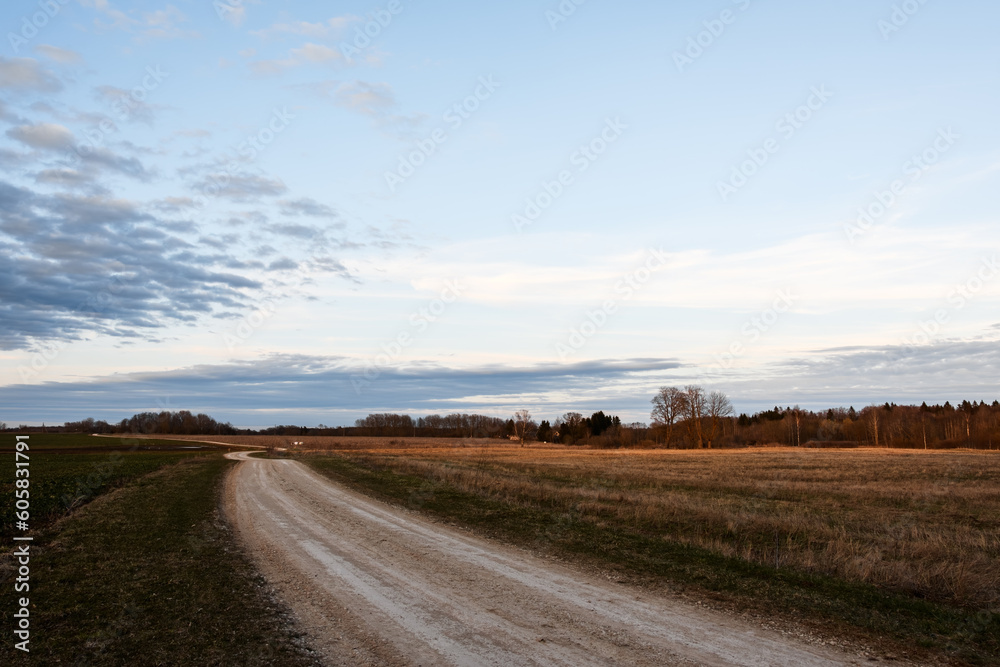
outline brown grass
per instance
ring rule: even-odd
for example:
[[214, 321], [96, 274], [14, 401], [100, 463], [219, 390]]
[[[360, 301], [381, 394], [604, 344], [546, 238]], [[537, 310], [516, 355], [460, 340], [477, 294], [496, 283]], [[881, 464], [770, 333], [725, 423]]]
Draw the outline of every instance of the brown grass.
[[[384, 467], [508, 503], [561, 508], [569, 519], [621, 526], [753, 562], [827, 574], [949, 604], [967, 607], [996, 607], [1000, 602], [1000, 459], [996, 452], [969, 450], [828, 449], [764, 448], [733, 450], [597, 450], [536, 444], [526, 448], [500, 440], [300, 436], [212, 436], [209, 440], [244, 445], [292, 447], [291, 442], [304, 441], [303, 450], [337, 452], [367, 466]], [[169, 436], [191, 440], [206, 439], [202, 436]]]
[[713, 451], [599, 451], [557, 447], [437, 446], [427, 443], [407, 448], [382, 440], [383, 446], [366, 449], [354, 443], [343, 454], [368, 466], [385, 467], [500, 501], [562, 508], [574, 520], [622, 526], [754, 562], [831, 575], [953, 605], [983, 608], [1000, 602], [1000, 456], [980, 451], [821, 450], [773, 449]]

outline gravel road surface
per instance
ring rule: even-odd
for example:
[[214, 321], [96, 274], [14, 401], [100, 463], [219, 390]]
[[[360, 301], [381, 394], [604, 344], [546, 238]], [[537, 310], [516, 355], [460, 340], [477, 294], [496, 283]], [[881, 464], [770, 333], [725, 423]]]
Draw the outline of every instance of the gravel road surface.
[[263, 573], [294, 614], [309, 643], [329, 665], [629, 665], [744, 665], [804, 667], [861, 664], [859, 657], [823, 645], [807, 643], [692, 604], [612, 582], [425, 519], [419, 514], [376, 501], [331, 482], [297, 461], [252, 459], [247, 452], [226, 455], [241, 461], [226, 479], [226, 512]]

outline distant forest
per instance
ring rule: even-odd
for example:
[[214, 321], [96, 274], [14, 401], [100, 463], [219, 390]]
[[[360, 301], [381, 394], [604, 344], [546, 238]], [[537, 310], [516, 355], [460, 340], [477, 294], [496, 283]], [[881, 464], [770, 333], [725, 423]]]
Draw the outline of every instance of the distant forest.
[[689, 409], [666, 414], [654, 398], [653, 423], [623, 423], [618, 417], [599, 411], [587, 417], [573, 411], [552, 422], [535, 422], [525, 410], [508, 419], [476, 414], [431, 415], [416, 419], [406, 414], [372, 414], [349, 427], [281, 425], [259, 430], [240, 429], [204, 414], [194, 414], [188, 411], [140, 413], [116, 423], [90, 419], [54, 426], [9, 428], [0, 422], [0, 428], [9, 431], [126, 434], [333, 436], [483, 438], [513, 439], [607, 448], [630, 447], [711, 448], [774, 445], [813, 447], [872, 447], [934, 449], [955, 448], [1000, 449], [1000, 402], [964, 401], [957, 405], [869, 405], [859, 411], [852, 407], [813, 411], [792, 407], [777, 407], [749, 415], [707, 411], [692, 417]]

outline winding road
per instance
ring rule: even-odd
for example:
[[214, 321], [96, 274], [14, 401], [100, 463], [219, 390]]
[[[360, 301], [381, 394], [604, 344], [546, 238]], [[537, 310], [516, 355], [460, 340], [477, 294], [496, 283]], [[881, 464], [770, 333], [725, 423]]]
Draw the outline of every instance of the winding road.
[[376, 501], [335, 484], [297, 461], [256, 459], [243, 452], [226, 455], [240, 461], [226, 480], [225, 509], [239, 536], [280, 598], [291, 608], [311, 647], [319, 652], [327, 664], [412, 665], [742, 665], [811, 667], [860, 664], [859, 656], [803, 642], [697, 606], [605, 580], [433, 522], [417, 514]]

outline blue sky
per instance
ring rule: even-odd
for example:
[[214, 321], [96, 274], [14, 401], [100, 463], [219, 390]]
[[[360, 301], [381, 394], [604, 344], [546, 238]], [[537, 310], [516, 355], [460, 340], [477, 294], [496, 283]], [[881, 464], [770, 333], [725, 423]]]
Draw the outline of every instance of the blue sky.
[[1000, 147], [996, 117], [1000, 52], [993, 35], [1000, 9], [989, 2], [849, 2], [818, 4], [748, 0], [695, 3], [512, 2], [502, 3], [341, 2], [54, 0], [6, 3], [0, 11], [0, 373], [0, 420], [11, 423], [123, 417], [140, 410], [191, 409], [242, 425], [344, 423], [374, 411], [510, 413], [525, 406], [541, 418], [602, 409], [647, 422], [650, 397], [660, 385], [696, 383], [728, 392], [739, 412], [795, 403], [807, 407], [997, 398], [1000, 339], [997, 202]]

